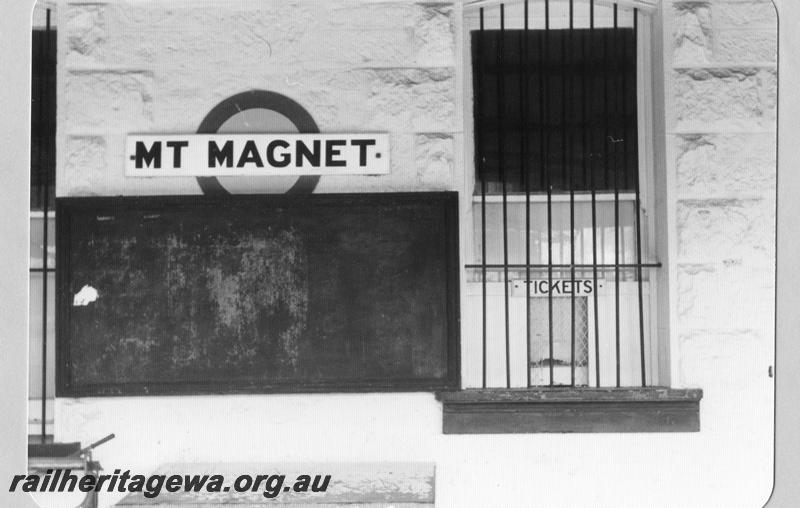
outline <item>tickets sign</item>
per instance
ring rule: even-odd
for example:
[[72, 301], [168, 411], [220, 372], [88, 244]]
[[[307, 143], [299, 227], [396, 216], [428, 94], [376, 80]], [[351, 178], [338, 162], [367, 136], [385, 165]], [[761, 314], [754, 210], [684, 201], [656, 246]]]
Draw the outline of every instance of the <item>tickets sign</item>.
[[346, 175], [350, 174], [377, 175], [390, 173], [388, 134], [196, 134], [192, 135], [128, 135], [126, 141], [126, 177], [217, 176]]
[[[542, 279], [530, 280], [530, 297], [547, 297], [549, 293], [555, 296], [568, 296], [572, 295], [581, 296], [590, 295], [597, 289], [603, 287], [603, 280], [598, 279], [595, 286], [595, 279], [559, 279], [553, 278], [552, 280]], [[526, 296], [528, 290], [526, 281], [522, 280], [513, 280], [512, 292], [513, 296]]]

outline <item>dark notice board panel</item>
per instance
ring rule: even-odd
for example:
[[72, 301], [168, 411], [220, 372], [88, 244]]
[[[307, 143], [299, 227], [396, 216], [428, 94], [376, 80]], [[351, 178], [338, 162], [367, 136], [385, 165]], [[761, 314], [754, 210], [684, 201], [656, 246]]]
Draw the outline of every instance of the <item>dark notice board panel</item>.
[[319, 391], [409, 391], [459, 387], [457, 193], [383, 194], [279, 196], [65, 198], [57, 201], [58, 302], [57, 395], [84, 396], [198, 393], [253, 393]]

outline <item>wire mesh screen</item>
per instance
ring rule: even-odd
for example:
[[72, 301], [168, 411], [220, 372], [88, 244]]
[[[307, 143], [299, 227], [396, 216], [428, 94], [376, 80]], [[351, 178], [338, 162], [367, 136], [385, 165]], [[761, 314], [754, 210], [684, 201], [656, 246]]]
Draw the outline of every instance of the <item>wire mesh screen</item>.
[[[553, 350], [552, 359], [554, 375], [553, 385], [571, 385], [570, 373], [572, 353], [571, 349], [572, 331], [572, 306], [570, 297], [553, 297], [552, 329], [553, 339]], [[550, 346], [548, 329], [540, 325], [548, 322], [548, 298], [534, 297], [529, 299], [530, 315], [532, 325], [530, 352], [531, 385], [536, 386], [549, 385]], [[589, 340], [588, 313], [588, 297], [575, 297], [575, 356], [574, 365], [576, 386], [588, 386]]]

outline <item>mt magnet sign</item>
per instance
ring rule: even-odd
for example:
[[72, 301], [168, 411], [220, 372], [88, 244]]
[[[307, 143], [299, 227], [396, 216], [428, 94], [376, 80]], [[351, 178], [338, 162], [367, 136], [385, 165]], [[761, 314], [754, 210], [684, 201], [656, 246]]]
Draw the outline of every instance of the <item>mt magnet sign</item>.
[[128, 135], [126, 141], [126, 177], [188, 176], [234, 176], [238, 175], [257, 176], [302, 175], [377, 175], [389, 173], [389, 143], [387, 134], [196, 134], [192, 135]]

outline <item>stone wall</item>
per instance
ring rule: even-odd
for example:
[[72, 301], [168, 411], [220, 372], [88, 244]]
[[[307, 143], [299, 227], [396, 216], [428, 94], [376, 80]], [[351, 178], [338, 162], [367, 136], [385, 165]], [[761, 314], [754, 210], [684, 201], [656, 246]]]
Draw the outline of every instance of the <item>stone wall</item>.
[[[777, 13], [771, 1], [751, 0], [675, 1], [663, 7], [672, 20], [672, 61], [668, 63], [671, 85], [668, 93], [673, 107], [667, 110], [668, 169], [674, 178], [673, 201], [678, 250], [673, 265], [677, 276], [676, 333], [678, 349], [678, 384], [704, 388], [701, 417], [703, 429], [733, 437], [750, 435], [771, 441], [772, 428], [773, 380], [769, 375], [774, 353], [777, 66]], [[753, 455], [752, 467], [771, 468], [770, 450], [766, 445]]]
[[[391, 175], [376, 177], [323, 177], [317, 190], [321, 192], [355, 191], [446, 190], [453, 189], [455, 138], [461, 130], [460, 113], [456, 105], [455, 8], [450, 3], [362, 2], [356, 0], [275, 2], [243, 1], [148, 2], [135, 0], [66, 1], [59, 32], [59, 125], [57, 189], [60, 196], [137, 194], [200, 193], [198, 185], [191, 179], [124, 179], [124, 136], [129, 133], [194, 133], [205, 115], [221, 100], [249, 89], [266, 89], [291, 97], [309, 111], [322, 132], [389, 132], [391, 142]], [[270, 189], [265, 179], [252, 190], [258, 192]]]
[[[118, 437], [96, 451], [106, 468], [124, 467], [145, 473], [164, 462], [387, 461], [431, 461], [437, 463], [436, 506], [760, 506], [771, 492], [773, 380], [766, 374], [773, 361], [776, 69], [776, 14], [770, 2], [752, 0], [662, 1], [666, 91], [666, 190], [671, 255], [668, 268], [675, 275], [671, 317], [673, 386], [704, 388], [699, 434], [447, 436], [441, 434], [441, 407], [430, 394], [344, 394], [57, 399], [56, 440], [89, 442], [114, 431]], [[63, 0], [59, 5], [58, 196], [200, 193], [195, 181], [172, 178], [131, 180], [123, 178], [123, 146], [126, 133], [193, 132], [208, 111], [226, 97], [251, 88], [270, 89], [294, 98], [309, 110], [323, 131], [386, 131], [392, 136], [392, 174], [385, 177], [325, 177], [318, 191], [460, 190], [463, 125], [461, 74], [460, 6], [447, 3], [382, 2], [363, 0], [245, 2]]]

